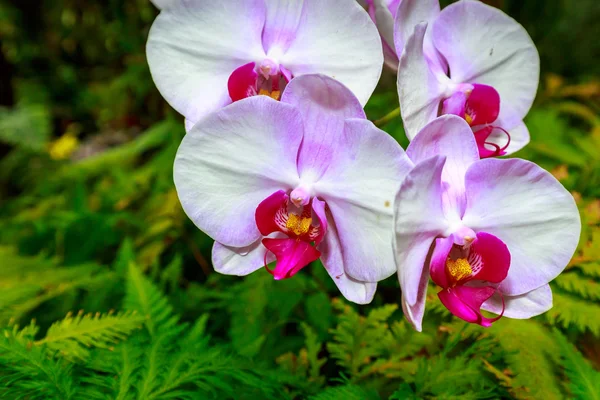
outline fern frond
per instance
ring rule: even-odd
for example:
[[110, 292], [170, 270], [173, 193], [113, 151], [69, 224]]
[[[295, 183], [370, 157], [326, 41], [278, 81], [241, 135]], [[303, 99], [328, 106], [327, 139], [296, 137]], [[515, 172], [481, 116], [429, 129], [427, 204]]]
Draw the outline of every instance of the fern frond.
[[143, 355], [146, 349], [146, 342], [140, 340], [140, 330], [126, 341], [116, 346], [113, 352], [105, 349], [92, 349], [89, 360], [84, 371], [85, 375], [80, 379], [89, 387], [94, 388], [96, 393], [89, 396], [90, 400], [132, 400], [136, 398], [135, 385], [138, 378], [137, 373], [142, 366], [143, 359]]
[[310, 400], [338, 400], [342, 399], [347, 400], [381, 400], [381, 398], [375, 390], [371, 390], [352, 384], [348, 384], [343, 386], [331, 387], [319, 394], [315, 396], [310, 397]]
[[53, 324], [48, 330], [44, 338], [35, 342], [35, 345], [45, 345], [50, 350], [70, 360], [83, 360], [89, 357], [89, 347], [108, 348], [115, 343], [124, 339], [134, 330], [140, 328], [145, 318], [134, 312], [113, 314], [85, 314], [81, 311], [76, 315], [68, 314], [66, 318]]
[[14, 248], [8, 247], [0, 247], [0, 260], [2, 260], [2, 268], [0, 268], [0, 325], [12, 319], [18, 320], [26, 314], [45, 302], [63, 294], [78, 289], [92, 288], [97, 285], [105, 283], [114, 277], [113, 273], [105, 271], [100, 265], [90, 264], [66, 267], [57, 267], [54, 262], [39, 256], [32, 257], [18, 255]]
[[341, 312], [338, 325], [332, 331], [334, 341], [327, 344], [327, 348], [339, 365], [347, 369], [353, 377], [359, 377], [364, 373], [363, 368], [371, 364], [372, 359], [383, 354], [388, 350], [380, 345], [394, 340], [386, 320], [397, 310], [397, 305], [389, 304], [371, 310], [367, 317], [360, 316], [352, 307], [336, 299], [333, 304], [335, 308]]
[[435, 398], [442, 397], [446, 398], [475, 399], [493, 398], [497, 384], [486, 377], [480, 361], [472, 358], [469, 354], [463, 353], [453, 357], [446, 354], [440, 354], [429, 359], [424, 358], [420, 359], [420, 363], [413, 379], [414, 393], [414, 398]]
[[484, 332], [493, 336], [504, 351], [504, 357], [514, 377], [511, 381], [512, 387], [511, 392], [518, 398], [527, 398], [560, 399], [564, 397], [558, 385], [555, 375], [559, 349], [550, 332], [542, 325], [530, 320], [516, 320], [503, 318]]
[[600, 315], [600, 304], [591, 302], [570, 294], [564, 293], [559, 290], [553, 290], [553, 308], [543, 315], [551, 324], [566, 328], [574, 326], [581, 332], [588, 330], [596, 336], [600, 336], [600, 320], [597, 315]]
[[76, 391], [72, 376], [72, 366], [62, 361], [49, 358], [43, 349], [32, 345], [32, 334], [37, 328], [30, 326], [23, 331], [5, 329], [0, 336], [0, 398], [13, 399], [24, 398], [36, 400], [64, 400], [75, 399]]
[[593, 369], [587, 361], [577, 349], [555, 328], [554, 334], [560, 350], [561, 364], [569, 380], [568, 387], [573, 399], [586, 400], [600, 400], [600, 372]]
[[600, 263], [596, 262], [591, 262], [587, 263], [584, 263], [578, 264], [574, 267], [580, 270], [587, 276], [593, 278], [600, 278]]
[[320, 370], [327, 361], [327, 358], [318, 358], [322, 348], [322, 344], [318, 339], [318, 335], [310, 326], [305, 323], [301, 323], [301, 328], [305, 337], [305, 347], [301, 349], [297, 355], [291, 352], [284, 354], [276, 359], [277, 363], [284, 368], [290, 373], [308, 381], [312, 387], [316, 386], [321, 387], [325, 382], [325, 378], [320, 375]]
[[[179, 319], [174, 313], [173, 308], [159, 290], [146, 278], [135, 264], [129, 263], [128, 276], [126, 287], [126, 296], [124, 302], [124, 308], [127, 310], [136, 311], [146, 318], [145, 325], [152, 336], [156, 336], [161, 332], [167, 332], [176, 327]], [[179, 333], [174, 331], [173, 334]]]
[[600, 300], [600, 283], [589, 278], [584, 277], [574, 272], [560, 274], [553, 282], [557, 286], [566, 292], [578, 295], [586, 299], [595, 300]]

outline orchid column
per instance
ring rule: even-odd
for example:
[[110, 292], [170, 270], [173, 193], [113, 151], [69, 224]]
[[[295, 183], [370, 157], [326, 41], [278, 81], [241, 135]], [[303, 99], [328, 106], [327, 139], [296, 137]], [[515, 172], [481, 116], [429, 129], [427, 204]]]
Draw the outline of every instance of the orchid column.
[[178, 151], [174, 171], [175, 185], [184, 210], [196, 225], [215, 240], [212, 260], [216, 270], [224, 274], [247, 275], [276, 260], [276, 266], [270, 271], [276, 279], [290, 278], [311, 262], [320, 258], [328, 273], [346, 298], [357, 303], [370, 303], [376, 288], [376, 282], [393, 275], [396, 271], [391, 245], [393, 237], [393, 201], [402, 179], [412, 166], [401, 147], [388, 135], [366, 120], [359, 100], [339, 82], [320, 75], [304, 75], [291, 81], [279, 102], [265, 95], [244, 99], [208, 116], [197, 123], [184, 139]]

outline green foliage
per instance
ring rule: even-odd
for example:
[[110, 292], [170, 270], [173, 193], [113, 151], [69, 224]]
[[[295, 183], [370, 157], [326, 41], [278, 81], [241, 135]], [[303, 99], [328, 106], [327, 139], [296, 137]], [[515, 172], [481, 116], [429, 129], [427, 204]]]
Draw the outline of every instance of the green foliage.
[[[210, 264], [211, 240], [192, 224], [182, 210], [172, 181], [173, 160], [184, 133], [182, 119], [164, 102], [152, 83], [144, 52], [148, 29], [157, 12], [148, 0], [75, 2], [71, 0], [0, 2], [0, 253], [0, 398], [58, 400], [245, 399], [505, 399], [600, 399], [600, 174], [600, 82], [597, 69], [597, 41], [591, 40], [597, 6], [593, 0], [584, 0], [576, 7], [564, 0], [544, 6], [515, 0], [495, 0], [525, 25], [540, 48], [544, 71], [538, 97], [526, 119], [532, 142], [516, 156], [534, 161], [551, 172], [574, 194], [582, 216], [581, 244], [569, 266], [552, 284], [554, 308], [528, 322], [502, 318], [489, 329], [471, 326], [451, 316], [438, 299], [434, 285], [429, 286], [423, 333], [415, 332], [399, 310], [400, 293], [395, 277], [381, 283], [371, 306], [357, 306], [344, 301], [321, 263], [314, 263], [289, 280], [276, 281], [264, 270], [242, 278], [215, 274]], [[404, 146], [408, 145], [398, 113], [394, 74], [384, 72], [380, 86], [365, 108], [368, 116]]]
[[70, 314], [63, 320], [55, 322], [48, 330], [44, 339], [40, 340], [36, 344], [45, 344], [50, 351], [58, 352], [63, 357], [84, 360], [90, 356], [87, 348], [93, 347], [98, 348], [108, 348], [116, 342], [124, 339], [134, 330], [138, 328], [145, 319], [135, 313], [107, 314], [85, 314], [81, 311], [75, 316]]
[[50, 122], [50, 116], [46, 107], [37, 105], [39, 106], [24, 106], [11, 110], [0, 108], [0, 141], [13, 145], [38, 152], [44, 150], [49, 138], [51, 129]]
[[574, 346], [556, 329], [554, 335], [560, 350], [560, 356], [565, 373], [569, 380], [568, 388], [572, 398], [584, 400], [600, 400], [600, 372], [594, 370]]
[[530, 321], [507, 320], [490, 328], [490, 332], [505, 352], [505, 360], [513, 376], [510, 383], [511, 390], [517, 398], [530, 398], [559, 399], [563, 398], [560, 388], [556, 379], [556, 368], [558, 361], [558, 348], [550, 333], [545, 327]]
[[5, 329], [0, 337], [0, 397], [5, 398], [56, 399], [74, 399], [76, 390], [72, 376], [72, 367], [63, 361], [48, 357], [44, 348], [31, 344], [37, 329], [33, 324], [19, 332], [15, 326], [11, 329]]

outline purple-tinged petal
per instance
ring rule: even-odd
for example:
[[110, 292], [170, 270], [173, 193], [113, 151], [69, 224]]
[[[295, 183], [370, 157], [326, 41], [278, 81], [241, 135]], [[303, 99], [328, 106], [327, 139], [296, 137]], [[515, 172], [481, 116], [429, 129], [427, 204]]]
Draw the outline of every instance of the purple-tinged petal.
[[184, 125], [186, 133], [188, 133], [193, 127], [195, 123], [195, 122], [192, 121], [188, 119], [185, 119], [184, 121]]
[[304, 241], [295, 239], [284, 239], [264, 238], [262, 243], [269, 251], [275, 255], [277, 261], [276, 266], [271, 272], [276, 280], [278, 280], [290, 278], [310, 263], [317, 260], [322, 255], [319, 251], [308, 243]]
[[[541, 314], [552, 308], [552, 292], [549, 285], [546, 284], [536, 289], [518, 296], [513, 296], [503, 295], [505, 305], [504, 316], [517, 319], [527, 319]], [[498, 314], [502, 313], [502, 298], [500, 294], [496, 293], [482, 305], [482, 309]]]
[[392, 1], [386, 0], [372, 0], [367, 8], [370, 15], [376, 25], [380, 35], [382, 43], [385, 63], [389, 68], [395, 72], [398, 70], [398, 56], [395, 50], [394, 41], [394, 16], [397, 9], [399, 0]]
[[266, 20], [262, 36], [263, 46], [268, 55], [270, 50], [275, 48], [279, 52], [285, 52], [294, 40], [298, 29], [301, 23], [308, 23], [303, 19], [305, 0], [299, 0], [291, 1], [289, 0], [264, 0], [266, 8]]
[[301, 113], [305, 129], [304, 137], [298, 159], [298, 168], [301, 175], [306, 180], [313, 181], [318, 180], [329, 167], [334, 157], [334, 153], [339, 152], [340, 141], [343, 140], [344, 120], [348, 118], [366, 118], [360, 103], [350, 90], [339, 82], [323, 75], [312, 74], [298, 77], [292, 80], [286, 88], [281, 101], [292, 105]]
[[289, 190], [296, 187], [299, 180], [296, 164], [297, 154], [303, 134], [303, 125], [299, 114], [289, 105], [281, 103], [264, 96], [257, 96], [239, 101], [224, 109], [210, 115], [198, 122], [184, 138], [177, 153], [174, 168], [174, 179], [179, 198], [186, 214], [198, 227], [214, 239], [227, 246], [242, 247], [249, 245], [261, 237], [255, 223], [255, 211], [259, 203], [278, 190]]
[[316, 217], [319, 222], [319, 228], [320, 235], [314, 240], [317, 247], [321, 242], [326, 234], [328, 230], [328, 223], [325, 210], [326, 204], [325, 202], [318, 199], [314, 197], [312, 204], [313, 215]]
[[452, 235], [446, 238], [438, 238], [435, 240], [435, 244], [430, 264], [430, 274], [433, 282], [444, 289], [449, 287], [450, 285], [446, 271], [446, 263], [451, 250], [454, 244], [454, 239]]
[[445, 184], [444, 191], [442, 196], [445, 211], [449, 219], [458, 220], [463, 216], [465, 206], [464, 187], [464, 176], [469, 167], [475, 162], [479, 160], [479, 152], [471, 129], [465, 120], [454, 115], [445, 115], [434, 120], [423, 128], [416, 136], [407, 148], [407, 155], [416, 164], [437, 155], [442, 155], [446, 157], [446, 162], [442, 174], [442, 180]]
[[467, 100], [467, 96], [463, 91], [458, 91], [443, 101], [442, 111], [441, 114], [443, 115], [450, 114], [455, 115], [461, 118], [465, 117], [466, 104]]
[[448, 62], [452, 81], [456, 83], [475, 83], [488, 85], [497, 90], [501, 97], [500, 117], [513, 123], [522, 120], [529, 110], [535, 97], [538, 85], [540, 62], [536, 47], [524, 28], [513, 19], [502, 12], [479, 1], [464, 0], [453, 4], [444, 9], [432, 25], [432, 38], [436, 47]]
[[[405, 47], [416, 26], [422, 23], [431, 24], [440, 13], [440, 7], [439, 0], [401, 0], [397, 6], [395, 17], [393, 33], [394, 33], [393, 39], [395, 44], [397, 54], [401, 55]], [[428, 37], [425, 46], [425, 55], [437, 57], [431, 42]]]
[[404, 180], [396, 197], [395, 206], [395, 238], [394, 243], [395, 259], [402, 292], [408, 306], [416, 305], [421, 280], [425, 269], [425, 262], [431, 246], [435, 238], [448, 230], [449, 226], [444, 214], [442, 204], [442, 189], [441, 176], [445, 161], [444, 157], [436, 156], [416, 165]]
[[304, 0], [304, 21], [297, 30], [295, 39], [278, 61], [296, 76], [312, 73], [322, 73], [340, 81], [352, 91], [363, 105], [368, 101], [379, 80], [383, 64], [381, 41], [376, 28], [369, 17], [355, 0], [324, 1], [320, 0]]
[[[404, 293], [402, 293], [402, 298], [401, 302], [403, 311], [406, 318], [416, 331], [421, 332], [422, 330], [422, 320], [424, 315], [427, 296], [428, 281], [430, 276], [427, 267], [422, 272], [421, 278], [418, 284], [416, 301], [413, 305], [409, 304]], [[429, 259], [425, 259], [425, 264], [429, 263]]]
[[448, 79], [435, 74], [423, 51], [424, 38], [427, 27], [425, 23], [417, 25], [414, 32], [409, 38], [400, 59], [400, 64], [398, 72], [397, 85], [402, 118], [407, 136], [411, 141], [423, 127], [438, 116], [440, 104], [444, 97], [446, 83], [442, 79]]
[[331, 164], [319, 181], [314, 184], [315, 193], [327, 202], [337, 229], [343, 249], [343, 256], [346, 272], [355, 279], [368, 282], [375, 282], [391, 276], [396, 271], [391, 245], [393, 238], [393, 221], [394, 199], [402, 181], [413, 165], [402, 149], [393, 138], [373, 125], [370, 121], [362, 119], [347, 119], [342, 138], [336, 144]]
[[485, 159], [473, 164], [466, 174], [467, 207], [463, 220], [464, 224], [477, 232], [482, 231], [496, 236], [507, 245], [511, 255], [511, 266], [507, 277], [499, 287], [504, 294], [511, 296], [521, 295], [546, 284], [556, 277], [566, 266], [574, 253], [579, 240], [581, 225], [578, 209], [572, 196], [552, 175], [531, 162], [518, 159], [501, 160], [497, 159]]
[[261, 35], [264, 24], [266, 11], [262, 0], [229, 0], [216, 6], [212, 2], [188, 0], [182, 0], [177, 6], [164, 9], [155, 20], [150, 31], [147, 46], [147, 56], [152, 76], [157, 87], [169, 104], [188, 119], [196, 123], [201, 117], [230, 103], [227, 83], [232, 72], [248, 62], [261, 60], [265, 57]]
[[489, 286], [479, 287], [464, 286], [460, 285], [455, 287], [443, 290], [438, 293], [439, 299], [450, 312], [457, 317], [467, 322], [481, 325], [488, 328], [496, 319], [490, 319], [483, 316], [480, 311], [481, 305], [495, 293], [496, 289]]
[[212, 263], [215, 270], [220, 273], [230, 275], [245, 276], [265, 266], [265, 260], [267, 264], [274, 261], [276, 257], [271, 253], [267, 254], [267, 250], [262, 244], [260, 239], [248, 246], [239, 248], [226, 246], [218, 242], [214, 242], [212, 253]]
[[367, 304], [371, 302], [374, 296], [377, 286], [377, 282], [364, 282], [356, 280], [346, 273], [344, 261], [342, 254], [343, 249], [334, 223], [330, 220], [328, 232], [323, 241], [317, 248], [322, 252], [321, 260], [326, 270], [344, 297], [348, 300], [358, 304]]

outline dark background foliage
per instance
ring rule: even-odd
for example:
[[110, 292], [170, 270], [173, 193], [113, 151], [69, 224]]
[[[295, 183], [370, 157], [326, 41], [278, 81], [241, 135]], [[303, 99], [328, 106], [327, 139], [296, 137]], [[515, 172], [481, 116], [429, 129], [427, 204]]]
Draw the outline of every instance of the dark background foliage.
[[[0, 0], [0, 395], [7, 399], [338, 399], [489, 398], [600, 399], [600, 137], [599, 4], [596, 0], [489, 1], [522, 22], [538, 46], [542, 60], [542, 80], [535, 105], [526, 121], [533, 137], [531, 145], [517, 155], [536, 162], [553, 173], [576, 197], [584, 223], [580, 247], [566, 271], [552, 283], [555, 308], [528, 322], [502, 318], [490, 330], [468, 325], [450, 316], [437, 300], [432, 286], [423, 333], [413, 332], [398, 309], [400, 294], [395, 277], [383, 282], [372, 305], [360, 307], [343, 300], [320, 265], [310, 265], [292, 279], [275, 283], [266, 271], [243, 278], [216, 275], [210, 265], [211, 240], [195, 228], [181, 210], [172, 182], [172, 161], [183, 134], [182, 120], [162, 99], [152, 83], [144, 55], [145, 39], [157, 11], [147, 0]], [[375, 121], [386, 115], [397, 101], [392, 75], [387, 74], [367, 107], [368, 116]], [[396, 118], [381, 127], [406, 145], [400, 121]]]

